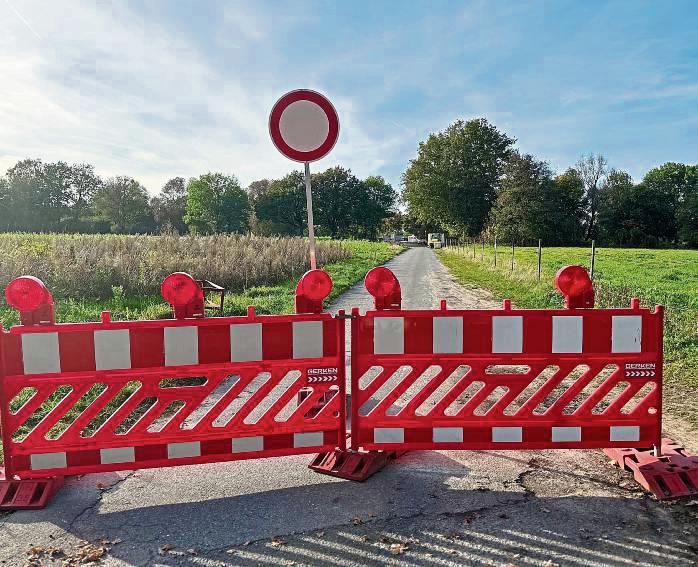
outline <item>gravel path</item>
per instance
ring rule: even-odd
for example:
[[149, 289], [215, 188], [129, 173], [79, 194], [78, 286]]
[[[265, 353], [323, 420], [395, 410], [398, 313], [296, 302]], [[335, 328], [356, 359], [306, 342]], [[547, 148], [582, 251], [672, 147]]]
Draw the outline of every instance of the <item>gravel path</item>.
[[[0, 517], [0, 561], [6, 565], [25, 565], [31, 546], [38, 546], [35, 557], [58, 566], [62, 558], [49, 562], [49, 546], [77, 559], [85, 542], [105, 550], [101, 565], [384, 565], [473, 565], [672, 566], [695, 565], [698, 560], [698, 504], [658, 504], [642, 493], [628, 474], [610, 466], [601, 451], [557, 451], [525, 452], [426, 451], [409, 453], [364, 483], [354, 483], [316, 474], [307, 469], [308, 456], [292, 457], [86, 476], [70, 480], [47, 510], [19, 512]], [[443, 297], [453, 308], [499, 307], [487, 292], [461, 288], [429, 249], [417, 248], [406, 252], [388, 263], [401, 280], [405, 308], [434, 308]], [[330, 308], [371, 307], [361, 284], [338, 299]]]

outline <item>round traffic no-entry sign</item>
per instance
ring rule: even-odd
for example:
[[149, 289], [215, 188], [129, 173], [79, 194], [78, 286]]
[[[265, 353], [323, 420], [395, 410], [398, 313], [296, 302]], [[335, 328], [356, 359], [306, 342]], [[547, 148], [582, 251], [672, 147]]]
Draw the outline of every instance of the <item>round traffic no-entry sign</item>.
[[273, 107], [269, 119], [269, 129], [272, 140], [277, 149], [287, 157], [295, 161], [304, 162], [316, 161], [329, 153], [337, 141], [339, 130], [339, 120], [336, 110], [328, 99], [317, 92], [303, 89], [289, 92], [282, 96]]

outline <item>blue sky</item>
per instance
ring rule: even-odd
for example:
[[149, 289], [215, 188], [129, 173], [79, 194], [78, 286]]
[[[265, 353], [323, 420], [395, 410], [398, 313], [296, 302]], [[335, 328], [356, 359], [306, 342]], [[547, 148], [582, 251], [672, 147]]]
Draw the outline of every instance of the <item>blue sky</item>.
[[517, 140], [519, 149], [546, 160], [559, 172], [575, 162], [582, 153], [602, 152], [612, 166], [626, 170], [639, 180], [648, 169], [667, 161], [698, 163], [698, 5], [695, 1], [645, 2], [387, 2], [309, 2], [145, 1], [42, 1], [0, 0], [0, 167], [2, 171], [22, 157], [92, 162], [101, 175], [134, 175], [154, 194], [173, 175], [188, 177], [212, 170], [236, 174], [243, 185], [260, 178], [281, 176], [295, 167], [275, 150], [267, 134], [267, 115], [275, 100], [288, 89], [309, 88], [323, 92], [335, 103], [341, 122], [340, 140], [329, 156], [311, 167], [316, 171], [339, 163], [363, 177], [377, 172], [396, 185], [422, 139], [459, 118], [485, 117]]

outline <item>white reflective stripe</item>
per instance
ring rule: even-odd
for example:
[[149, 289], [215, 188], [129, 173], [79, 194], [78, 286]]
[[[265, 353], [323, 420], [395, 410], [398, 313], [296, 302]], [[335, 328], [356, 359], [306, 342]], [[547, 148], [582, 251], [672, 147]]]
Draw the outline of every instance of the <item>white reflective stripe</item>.
[[232, 452], [236, 453], [263, 451], [264, 449], [264, 436], [253, 436], [251, 437], [232, 438]]
[[581, 427], [552, 427], [552, 442], [581, 442]]
[[323, 321], [306, 321], [304, 322], [296, 322], [292, 323], [293, 348], [293, 359], [304, 358], [318, 358], [323, 356]]
[[65, 452], [55, 452], [53, 453], [34, 454], [30, 456], [31, 470], [42, 470], [60, 468], [67, 468], [67, 458]]
[[581, 353], [583, 344], [583, 317], [579, 316], [552, 316], [552, 353]]
[[612, 352], [626, 353], [627, 352], [641, 352], [642, 324], [642, 316], [636, 315], [629, 316], [612, 316]]
[[181, 327], [165, 327], [164, 332], [165, 366], [172, 366], [198, 364], [198, 336], [197, 327], [193, 326], [183, 326]]
[[492, 353], [522, 353], [523, 329], [523, 318], [520, 316], [494, 316], [492, 319]]
[[492, 427], [492, 442], [522, 442], [522, 427]]
[[374, 428], [374, 443], [404, 443], [404, 428]]
[[201, 451], [200, 442], [182, 442], [178, 443], [171, 443], [167, 445], [168, 455], [170, 459], [176, 458], [197, 457], [201, 455]]
[[230, 325], [230, 339], [231, 359], [233, 362], [254, 361], [262, 360], [262, 323], [249, 323], [247, 324], [238, 324]]
[[376, 317], [373, 319], [374, 325], [374, 354], [404, 354], [404, 317], [387, 317]]
[[433, 318], [433, 353], [463, 353], [463, 317], [441, 317], [437, 316]]
[[433, 427], [433, 442], [463, 442], [463, 428], [459, 427]]
[[640, 437], [640, 426], [610, 426], [610, 441], [639, 441]]
[[21, 335], [24, 374], [36, 374], [60, 372], [60, 359], [58, 337], [58, 333], [52, 332], [50, 333], [27, 333]]
[[294, 448], [311, 447], [320, 446], [324, 445], [324, 433], [321, 431], [315, 432], [294, 433]]
[[129, 329], [121, 329], [119, 330], [99, 330], [94, 332], [95, 362], [96, 366], [96, 370], [121, 369], [126, 369], [131, 368]]
[[100, 449], [100, 460], [101, 464], [113, 464], [131, 462], [135, 462], [135, 447], [120, 447], [118, 448], [110, 448]]

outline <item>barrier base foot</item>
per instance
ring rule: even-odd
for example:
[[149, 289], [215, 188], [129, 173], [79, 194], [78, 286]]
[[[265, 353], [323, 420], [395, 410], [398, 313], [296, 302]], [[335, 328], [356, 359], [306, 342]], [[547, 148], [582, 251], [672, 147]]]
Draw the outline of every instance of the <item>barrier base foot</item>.
[[698, 495], [698, 456], [691, 455], [681, 446], [667, 437], [662, 440], [661, 456], [655, 456], [653, 449], [604, 449], [605, 454], [621, 467], [633, 472], [635, 480], [646, 490], [655, 495], [657, 499], [661, 500]]
[[9, 479], [5, 478], [4, 468], [0, 466], [0, 510], [40, 509], [45, 507], [52, 496], [60, 489], [63, 484], [63, 477], [56, 477], [40, 479], [27, 479], [23, 480]]
[[360, 451], [348, 449], [336, 449], [332, 451], [318, 454], [309, 465], [310, 469], [319, 473], [355, 481], [363, 481], [382, 469], [393, 460], [404, 453], [384, 451]]

